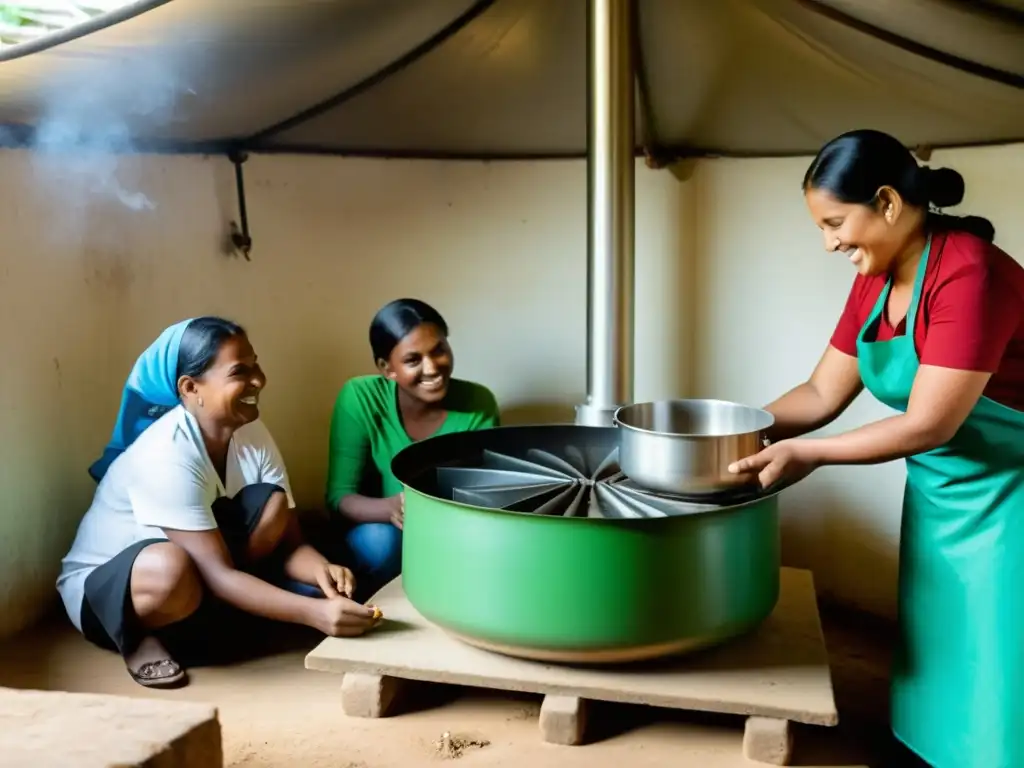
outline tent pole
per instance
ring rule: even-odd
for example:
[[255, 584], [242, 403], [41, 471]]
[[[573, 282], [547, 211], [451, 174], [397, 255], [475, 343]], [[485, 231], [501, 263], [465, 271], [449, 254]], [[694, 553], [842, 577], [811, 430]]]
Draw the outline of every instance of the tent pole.
[[587, 293], [587, 400], [576, 408], [576, 424], [588, 426], [610, 426], [615, 408], [632, 401], [634, 368], [634, 163], [635, 146], [634, 17], [633, 0], [588, 0], [588, 145], [587, 166], [588, 188]]

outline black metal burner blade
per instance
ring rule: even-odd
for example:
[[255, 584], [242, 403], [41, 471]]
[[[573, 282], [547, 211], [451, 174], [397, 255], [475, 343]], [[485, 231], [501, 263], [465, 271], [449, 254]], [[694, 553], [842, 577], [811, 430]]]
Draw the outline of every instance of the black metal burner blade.
[[560, 456], [546, 450], [530, 449], [526, 459], [489, 450], [483, 452], [482, 467], [439, 467], [437, 471], [439, 491], [453, 500], [481, 507], [556, 516], [580, 516], [604, 518], [646, 518], [685, 514], [710, 510], [714, 505], [696, 499], [674, 498], [651, 493], [631, 484], [619, 470], [617, 448], [603, 454], [568, 444]]

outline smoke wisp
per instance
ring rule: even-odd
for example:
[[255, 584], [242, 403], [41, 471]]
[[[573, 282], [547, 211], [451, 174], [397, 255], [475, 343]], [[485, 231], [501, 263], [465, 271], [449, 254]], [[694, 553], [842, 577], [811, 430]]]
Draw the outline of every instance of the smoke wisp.
[[139, 137], [158, 140], [171, 134], [169, 130], [182, 119], [180, 111], [182, 100], [195, 92], [189, 75], [196, 70], [194, 58], [162, 52], [157, 56], [131, 56], [102, 67], [84, 67], [88, 75], [77, 75], [65, 80], [47, 92], [30, 140], [37, 179], [48, 186], [49, 195], [69, 208], [68, 216], [78, 218], [89, 205], [106, 201], [117, 203], [132, 211], [152, 211], [157, 205], [136, 179], [130, 183], [124, 180], [125, 158], [146, 149]]

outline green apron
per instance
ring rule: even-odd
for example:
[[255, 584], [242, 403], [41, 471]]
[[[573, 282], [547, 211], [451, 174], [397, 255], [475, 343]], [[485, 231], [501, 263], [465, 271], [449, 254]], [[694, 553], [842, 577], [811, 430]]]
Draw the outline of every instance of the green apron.
[[[1024, 768], [1024, 414], [982, 396], [949, 444], [906, 459], [907, 475], [902, 512], [899, 589], [900, 644], [893, 664], [891, 699], [893, 733], [935, 768]], [[869, 329], [879, 322], [892, 286], [887, 283], [857, 341], [859, 371], [866, 389], [887, 406], [905, 413], [919, 363], [914, 344], [914, 331], [931, 244], [930, 238], [919, 264], [903, 336], [884, 342], [868, 342]]]

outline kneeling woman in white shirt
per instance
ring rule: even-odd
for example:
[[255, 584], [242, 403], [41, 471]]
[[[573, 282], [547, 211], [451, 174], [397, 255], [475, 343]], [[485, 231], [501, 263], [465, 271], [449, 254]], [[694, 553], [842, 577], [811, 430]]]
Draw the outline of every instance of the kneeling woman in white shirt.
[[[333, 636], [360, 635], [374, 624], [374, 610], [350, 600], [355, 582], [349, 569], [330, 563], [302, 539], [284, 464], [270, 433], [259, 419], [259, 396], [267, 381], [244, 329], [230, 321], [204, 316], [169, 327], [140, 357], [126, 383], [114, 436], [103, 457], [89, 469], [99, 486], [64, 562], [57, 585], [70, 619], [88, 640], [121, 653], [134, 680], [147, 687], [168, 687], [185, 683], [186, 671], [170, 652], [178, 640], [195, 649], [210, 644], [234, 610], [269, 619], [307, 625]], [[310, 596], [290, 592], [268, 582], [277, 575], [314, 587]]]

